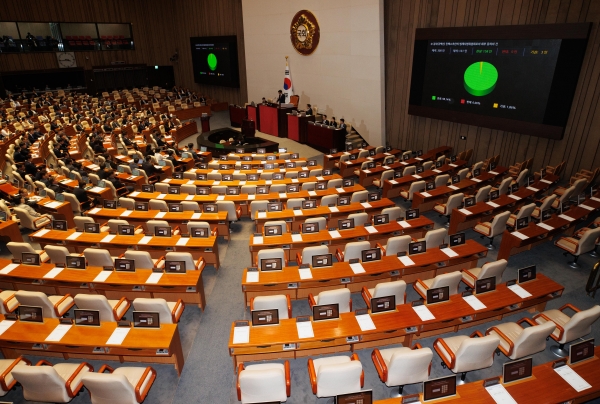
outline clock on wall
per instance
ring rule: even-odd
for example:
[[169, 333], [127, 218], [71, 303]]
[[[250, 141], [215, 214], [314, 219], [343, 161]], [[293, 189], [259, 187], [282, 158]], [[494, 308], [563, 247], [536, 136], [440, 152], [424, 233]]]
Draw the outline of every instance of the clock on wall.
[[60, 68], [68, 68], [77, 67], [77, 66], [76, 60], [74, 52], [57, 52], [57, 56], [58, 64]]

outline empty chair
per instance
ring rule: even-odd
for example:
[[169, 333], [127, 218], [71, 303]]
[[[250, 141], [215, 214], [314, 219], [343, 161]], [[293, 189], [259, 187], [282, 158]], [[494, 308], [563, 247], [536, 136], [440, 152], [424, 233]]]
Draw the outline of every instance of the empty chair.
[[[310, 181], [311, 182], [306, 182], [302, 183], [301, 190], [306, 191], [314, 191], [316, 187], [316, 182]], [[334, 196], [338, 196], [336, 195], [331, 195]]]
[[434, 162], [432, 161], [426, 161], [422, 163], [422, 166], [424, 171], [428, 171], [433, 166]]
[[417, 279], [413, 285], [415, 291], [425, 300], [427, 296], [427, 290], [437, 288], [448, 286], [449, 288], [449, 294], [452, 295], [458, 293], [458, 285], [462, 278], [462, 273], [459, 271], [452, 272], [438, 275], [434, 278], [425, 280]]
[[128, 210], [134, 210], [135, 208], [135, 200], [131, 198], [124, 197], [120, 197], [118, 201], [120, 206], [120, 207], [124, 208]]
[[168, 206], [166, 201], [162, 200], [155, 199], [151, 199], [149, 202], [149, 209], [152, 210], [168, 211]]
[[496, 285], [500, 284], [502, 279], [502, 275], [507, 265], [507, 261], [504, 259], [495, 261], [487, 262], [481, 267], [466, 269], [462, 269], [462, 280], [469, 288], [474, 289], [475, 287], [475, 282], [479, 279], [484, 279], [492, 277], [495, 277], [496, 281]]
[[298, 178], [298, 172], [295, 171], [285, 172], [285, 178]]
[[366, 202], [368, 197], [368, 191], [366, 190], [362, 190], [364, 191], [357, 191], [352, 194], [351, 201], [350, 200], [351, 203], [362, 202]]
[[222, 179], [222, 175], [219, 173], [208, 173], [207, 175], [207, 179], [210, 180], [217, 181], [221, 181]]
[[475, 203], [483, 202], [487, 201], [490, 192], [492, 187], [490, 185], [486, 185], [488, 186], [481, 187], [477, 192], [475, 195]]
[[[129, 224], [126, 220], [118, 219], [109, 219], [106, 224], [108, 228], [108, 231], [112, 233], [116, 233], [118, 230], [119, 226], [124, 225], [129, 225]], [[141, 226], [137, 226], [135, 229], [135, 234], [139, 234], [143, 233], [143, 230]]]
[[520, 188], [521, 187], [524, 186], [527, 180], [528, 175], [529, 171], [528, 169], [525, 169], [520, 172], [515, 180], [511, 182], [511, 186], [513, 184], [518, 184]]
[[276, 248], [272, 249], [267, 249], [259, 250], [257, 254], [256, 265], [260, 270], [262, 261], [264, 259], [280, 259], [283, 267], [287, 266], [287, 260], [285, 257], [285, 251], [281, 248]]
[[311, 169], [309, 173], [309, 177], [317, 177], [322, 176], [323, 172], [323, 170], [321, 169]]
[[506, 224], [508, 219], [510, 215], [510, 211], [506, 211], [496, 215], [491, 222], [479, 222], [474, 228], [475, 231], [482, 234], [481, 238], [486, 237], [488, 238], [490, 242], [487, 246], [488, 249], [493, 249], [493, 241], [494, 237], [503, 233], [506, 229]]
[[183, 184], [180, 186], [180, 190], [182, 194], [195, 195], [196, 193], [196, 185], [192, 184]]
[[237, 393], [238, 399], [242, 404], [264, 402], [285, 402], [291, 393], [290, 368], [289, 361], [285, 360], [284, 364], [276, 363], [263, 363], [245, 366], [242, 362], [238, 365], [237, 388]]
[[430, 230], [426, 233], [424, 238], [418, 240], [421, 241], [425, 241], [427, 247], [435, 247], [443, 244], [445, 239], [447, 235], [447, 230], [444, 228], [438, 228], [440, 229]]
[[243, 185], [241, 188], [240, 193], [243, 194], [247, 194], [249, 195], [256, 194], [256, 185]]
[[426, 182], [422, 180], [420, 181], [416, 181], [411, 183], [409, 188], [407, 189], [403, 189], [400, 191], [400, 195], [404, 200], [408, 201], [412, 201], [414, 193], [416, 192], [420, 192], [424, 190], [426, 186]]
[[151, 269], [156, 267], [161, 268], [164, 264], [164, 259], [152, 259], [149, 252], [145, 251], [126, 250], [124, 254], [124, 259], [134, 260], [134, 264], [136, 269]]
[[469, 168], [464, 168], [460, 170], [459, 170], [457, 174], [458, 175], [460, 180], [462, 181], [462, 180], [466, 179], [469, 173]]
[[187, 231], [188, 235], [193, 233], [193, 229], [198, 228], [206, 229], [205, 230], [207, 235], [213, 235], [211, 236], [217, 235], [217, 230], [216, 226], [215, 228], [211, 230], [210, 225], [208, 222], [198, 221], [189, 221], [186, 226], [187, 226]]
[[258, 296], [251, 299], [250, 306], [251, 311], [258, 310], [262, 310], [277, 309], [279, 319], [285, 319], [292, 318], [292, 311], [291, 300], [289, 295], [274, 295], [270, 296]]
[[185, 305], [181, 298], [174, 302], [168, 302], [162, 298], [137, 298], [133, 300], [133, 306], [135, 311], [146, 311], [159, 313], [159, 319], [161, 324], [165, 324], [178, 323], [184, 310]]
[[408, 151], [403, 152], [401, 156], [402, 161], [403, 160], [407, 157], [410, 158], [412, 154], [412, 151], [410, 150], [406, 150]]
[[[500, 341], [498, 348], [503, 354], [513, 360], [525, 357], [536, 353], [545, 350], [546, 346], [546, 340], [555, 329], [555, 325], [550, 321], [539, 325], [529, 318], [523, 318], [515, 322], [509, 322], [490, 327], [486, 332], [486, 335], [494, 335], [498, 337]], [[531, 326], [524, 328], [521, 324], [525, 322]]]
[[49, 362], [45, 360], [41, 360], [34, 366], [18, 366], [12, 369], [12, 374], [16, 381], [22, 385], [24, 399], [30, 401], [57, 403], [66, 403], [71, 401], [79, 392], [83, 386], [82, 377], [87, 374], [93, 373], [93, 367], [86, 362], [80, 363], [62, 363], [53, 365]]
[[[305, 220], [305, 223], [316, 223], [318, 226], [319, 231], [327, 229], [326, 224], [327, 226], [327, 219], [324, 217], [313, 217]], [[302, 225], [299, 225], [300, 229], [302, 228]]]
[[345, 154], [341, 155], [339, 160], [334, 163], [335, 167], [340, 168], [342, 162], [349, 161], [350, 159], [350, 154], [348, 153], [349, 154], [343, 153]]
[[89, 203], [80, 203], [79, 201], [74, 194], [66, 192], [63, 192], [62, 195], [64, 196], [64, 200], [70, 204], [71, 206], [72, 211], [74, 215], [81, 215], [82, 213], [82, 209], [85, 209], [86, 206], [89, 206]]
[[534, 208], [533, 212], [531, 213], [531, 217], [537, 220], [541, 219], [541, 212], [551, 208], [555, 203], [557, 201], [558, 197], [559, 196], [553, 194], [546, 197], [542, 200], [542, 204], [538, 207]]
[[335, 194], [331, 195], [326, 195], [321, 198], [321, 201], [320, 206], [322, 206], [337, 205], [337, 202], [339, 198], [339, 196]]
[[352, 259], [361, 259], [361, 252], [364, 250], [370, 249], [370, 241], [358, 241], [356, 242], [351, 242], [346, 244], [344, 248], [343, 254], [339, 247], [336, 251], [336, 257], [339, 262], [348, 261]]
[[200, 208], [198, 203], [194, 201], [184, 201], [180, 202], [182, 207], [182, 211], [191, 211], [193, 212], [200, 211]]
[[331, 189], [332, 188], [341, 188], [343, 185], [343, 180], [341, 179], [330, 179], [327, 184], [327, 188]]
[[355, 226], [363, 226], [367, 223], [369, 223], [369, 217], [368, 213], [364, 212], [359, 212], [361, 213], [353, 213], [348, 215], [348, 219], [353, 219], [354, 221]]
[[66, 314], [74, 304], [73, 299], [69, 293], [63, 296], [55, 295], [48, 296], [42, 292], [32, 291], [26, 291], [20, 290], [15, 293], [15, 297], [20, 305], [42, 307], [42, 316], [45, 318], [59, 318]]
[[[148, 220], [146, 223], [147, 232], [153, 235], [155, 234], [155, 228], [158, 227], [171, 227], [168, 221], [164, 220]], [[180, 233], [180, 229], [178, 225], [172, 232], [173, 235], [177, 235]]]
[[298, 265], [303, 264], [308, 264], [312, 265], [312, 258], [315, 256], [328, 254], [329, 252], [328, 248], [325, 244], [320, 246], [314, 246], [306, 247], [302, 250], [302, 254], [296, 252], [296, 262]]
[[[156, 377], [156, 371], [151, 367], [123, 367], [114, 369], [107, 365], [103, 365], [98, 373], [88, 372], [80, 379], [89, 392], [92, 404], [101, 404], [122, 403], [133, 404], [142, 403], [146, 397]], [[103, 373], [106, 369], [111, 373]]]
[[95, 310], [99, 311], [101, 322], [117, 321], [121, 320], [129, 308], [131, 303], [124, 297], [119, 300], [108, 300], [105, 296], [97, 294], [77, 294], [74, 299], [76, 305], [79, 309], [90, 310]]
[[[600, 306], [596, 305], [586, 310], [581, 310], [571, 304], [567, 303], [559, 309], [547, 310], [534, 316], [534, 321], [538, 324], [542, 324], [546, 322], [552, 322], [556, 326], [550, 337], [560, 344], [556, 346], [551, 347], [551, 351], [558, 356], [566, 356], [569, 354], [563, 349], [565, 344], [579, 338], [581, 338], [591, 332], [591, 326], [600, 316]], [[563, 312], [567, 309], [575, 311], [574, 315], [570, 317]]]
[[438, 203], [434, 206], [434, 210], [443, 215], [448, 219], [447, 226], [449, 226], [450, 218], [453, 209], [459, 208], [462, 203], [463, 203], [464, 195], [463, 193], [458, 193], [456, 194], [452, 194], [444, 204]]
[[15, 359], [0, 359], [0, 397], [5, 395], [16, 386], [17, 382], [14, 378], [12, 373], [12, 369], [29, 366], [32, 365], [30, 361], [22, 356], [20, 356]]
[[228, 186], [217, 185], [213, 185], [211, 188], [211, 193], [213, 194], [226, 195], [227, 187]]
[[110, 254], [108, 250], [104, 249], [90, 248], [86, 248], [83, 253], [86, 260], [88, 266], [103, 267], [114, 267], [114, 258]]
[[430, 372], [433, 353], [429, 347], [423, 348], [418, 343], [413, 348], [403, 347], [380, 349], [373, 349], [371, 356], [379, 377], [388, 387], [399, 386], [399, 393], [402, 394], [404, 385], [409, 384], [420, 383], [428, 380]]
[[191, 253], [185, 252], [168, 252], [165, 256], [165, 261], [183, 261], [185, 265], [187, 271], [196, 270], [200, 270], [203, 262], [203, 257], [199, 258], [197, 262], [194, 262], [193, 258]]
[[250, 216], [252, 220], [256, 220], [257, 219], [257, 215], [256, 214], [259, 210], [262, 211], [267, 211], [268, 201], [264, 200], [260, 200], [262, 201], [252, 201], [250, 204]]
[[522, 206], [516, 214], [511, 214], [507, 220], [507, 226], [511, 227], [515, 227], [518, 220], [526, 217], [529, 218], [536, 207], [535, 203], [533, 203]]
[[512, 178], [510, 177], [505, 177], [500, 184], [497, 189], [499, 191], [499, 195], [503, 195], [508, 193], [509, 188], [512, 182]]
[[416, 166], [406, 166], [402, 172], [402, 176], [414, 175], [416, 172]]
[[50, 259], [44, 250], [35, 250], [29, 243], [21, 242], [8, 242], [7, 247], [15, 259], [22, 260], [22, 254], [25, 253], [40, 254], [40, 263], [46, 262]]
[[308, 296], [308, 301], [311, 308], [316, 305], [337, 304], [339, 305], [339, 312], [343, 313], [352, 311], [352, 305], [351, 294], [350, 289], [344, 288], [339, 289], [322, 291], [316, 297], [310, 292]]
[[306, 201], [305, 200], [305, 198], [291, 198], [287, 200], [286, 204], [286, 208], [289, 209], [293, 209], [297, 207], [301, 208], [302, 206], [302, 202]]
[[401, 236], [395, 236], [391, 237], [387, 240], [387, 244], [383, 246], [377, 242], [376, 246], [380, 248], [382, 252], [382, 255], [389, 256], [395, 256], [399, 252], [408, 252], [408, 246], [412, 241], [411, 235], [403, 235]]
[[286, 193], [286, 184], [272, 184], [270, 188], [270, 192], [281, 193]]
[[392, 180], [394, 177], [394, 169], [389, 169], [391, 170], [387, 170], [382, 173], [380, 178], [378, 179], [374, 179], [372, 184], [380, 188], [383, 188], [384, 182], [386, 180]]
[[367, 150], [361, 150], [358, 155], [357, 158], [358, 159], [368, 158], [369, 156], [369, 151]]
[[241, 216], [241, 207], [237, 207], [233, 201], [216, 201], [217, 205], [220, 212], [223, 211], [227, 212], [227, 218], [226, 220], [232, 223], [238, 221]]
[[381, 214], [387, 214], [389, 217], [389, 222], [396, 221], [400, 218], [403, 217], [403, 212], [401, 208], [396, 206], [393, 207], [385, 208], [381, 211]]
[[169, 184], [165, 183], [155, 183], [154, 185], [155, 191], [160, 193], [163, 194], [167, 194], [168, 192]]
[[389, 296], [395, 296], [395, 301], [396, 305], [404, 304], [406, 300], [406, 282], [402, 280], [393, 281], [379, 283], [373, 288], [362, 287], [361, 294], [368, 308], [371, 308], [371, 299], [373, 298]]
[[468, 371], [476, 370], [486, 368], [492, 366], [494, 357], [494, 352], [500, 342], [499, 338], [494, 335], [483, 336], [478, 330], [469, 336], [461, 335], [436, 339], [433, 345], [435, 350], [442, 360], [442, 367], [446, 367], [455, 373], [461, 373], [461, 381], [464, 381]]
[[[91, 224], [95, 223], [94, 219], [90, 217], [84, 216], [75, 216], [74, 219], [76, 230], [79, 232], [84, 232], [85, 230], [85, 224]], [[100, 226], [100, 232], [107, 232], [111, 229], [107, 226]]]
[[574, 260], [568, 264], [572, 267], [575, 268], [579, 267], [578, 260], [580, 255], [587, 253], [594, 250], [599, 237], [600, 237], [600, 227], [592, 229], [589, 229], [583, 232], [579, 239], [572, 237], [560, 237], [555, 243], [555, 245], [565, 251], [565, 255], [569, 254], [573, 256]]
[[558, 187], [552, 192], [555, 194], [560, 196], [564, 194], [571, 186], [572, 187], [574, 188], [572, 195], [576, 196], [583, 192], [588, 182], [589, 181], [585, 178], [580, 178], [573, 182], [570, 186], [570, 187], [564, 188], [566, 187]]
[[49, 258], [49, 262], [51, 262], [55, 264], [59, 263], [66, 264], [68, 257], [72, 255], [66, 247], [60, 246], [46, 245], [45, 251]]
[[355, 353], [350, 357], [344, 356], [324, 357], [316, 359], [308, 358], [308, 371], [313, 393], [320, 397], [327, 397], [350, 393], [359, 392], [364, 384], [364, 373], [357, 354]]
[[450, 178], [450, 175], [448, 174], [443, 174], [435, 177], [435, 185], [436, 189], [438, 187], [445, 186]]
[[273, 226], [279, 226], [281, 229], [281, 234], [285, 234], [289, 232], [290, 230], [287, 223], [283, 220], [278, 220], [276, 221], [268, 221], [264, 223], [264, 227]]
[[16, 215], [22, 227], [27, 228], [33, 230], [38, 230], [44, 227], [52, 222], [52, 218], [48, 215], [44, 215], [37, 217], [30, 215], [28, 211], [14, 206], [13, 211]]

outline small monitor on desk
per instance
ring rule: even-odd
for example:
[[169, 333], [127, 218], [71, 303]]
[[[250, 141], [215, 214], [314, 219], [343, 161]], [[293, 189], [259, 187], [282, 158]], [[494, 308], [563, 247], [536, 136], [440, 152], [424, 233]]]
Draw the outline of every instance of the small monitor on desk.
[[380, 248], [370, 248], [372, 249], [362, 250], [361, 253], [361, 258], [362, 262], [366, 262], [377, 261], [381, 260], [381, 252]]
[[353, 187], [354, 185], [354, 180], [352, 179], [344, 179], [343, 182], [343, 187]]
[[449, 300], [449, 286], [443, 286], [445, 287], [434, 288], [428, 289], [426, 299], [427, 305], [430, 305], [439, 303], [444, 302]]
[[40, 254], [23, 252], [22, 255], [22, 264], [27, 265], [35, 266], [39, 266], [40, 264]]
[[271, 225], [267, 226], [264, 226], [264, 235], [267, 236], [280, 236], [282, 233], [282, 226], [278, 225]]
[[343, 206], [350, 205], [351, 197], [352, 196], [347, 195], [345, 196], [340, 196], [338, 199], [338, 206]]
[[552, 218], [552, 210], [550, 209], [548, 209], [541, 212], [541, 222], [544, 222]]
[[[74, 172], [70, 172], [69, 174], [69, 178], [72, 180], [76, 180], [77, 178], [77, 174]], [[119, 166], [119, 168], [123, 168], [121, 167]]]
[[208, 238], [209, 236], [209, 230], [205, 227], [192, 227], [191, 230], [191, 237], [198, 238]]
[[20, 305], [18, 308], [19, 316], [19, 320], [24, 322], [28, 322], [43, 323], [44, 319], [43, 318], [43, 311], [42, 307], [36, 306], [32, 306]]
[[103, 207], [106, 209], [116, 209], [117, 205], [117, 202], [112, 200], [104, 200], [103, 203]]
[[260, 270], [263, 271], [279, 271], [283, 269], [283, 263], [281, 258], [262, 258], [261, 261]]
[[144, 184], [146, 185], [142, 185], [142, 192], [153, 193], [154, 193], [154, 185], [148, 184]]
[[65, 200], [65, 198], [63, 194], [59, 193], [58, 192], [55, 196], [56, 201], [60, 202], [64, 202]]
[[354, 219], [352, 218], [350, 219], [342, 219], [338, 220], [338, 229], [343, 230], [353, 229], [355, 226]]
[[180, 274], [182, 273], [186, 273], [186, 268], [185, 261], [180, 261], [168, 260], [170, 261], [165, 261], [165, 272], [168, 273], [176, 273]]
[[[265, 169], [269, 170], [273, 170], [275, 168], [274, 164], [270, 163], [266, 163], [268, 164], [265, 164]], [[275, 179], [278, 179], [276, 178], [275, 177], [274, 175], [274, 178]], [[276, 174], [280, 174], [282, 173], [278, 173]]]
[[336, 396], [335, 404], [373, 404], [372, 391], [370, 390], [360, 391], [360, 392], [344, 394]]
[[250, 181], [258, 181], [259, 179], [259, 174], [247, 174], [247, 180]]
[[594, 346], [595, 342], [594, 337], [577, 343], [573, 343], [569, 348], [569, 364], [574, 364], [587, 359], [594, 357]]
[[259, 194], [269, 194], [269, 186], [267, 185], [261, 185], [256, 187], [256, 193]]
[[469, 197], [464, 199], [464, 207], [470, 207], [474, 205], [475, 205], [475, 197]]
[[44, 197], [48, 196], [47, 195], [47, 191], [44, 189], [39, 191], [39, 196]]
[[389, 223], [389, 214], [379, 214], [373, 216], [373, 224], [376, 225], [380, 225]]
[[204, 203], [203, 206], [203, 212], [206, 213], [218, 213], [218, 204], [214, 203]]
[[427, 191], [434, 190], [435, 188], [435, 182], [433, 181], [429, 182], [426, 183], [425, 191]]
[[158, 160], [158, 165], [162, 167], [166, 166], [166, 162], [164, 160], [160, 160], [159, 162]]
[[524, 217], [524, 218], [517, 219], [516, 224], [516, 230], [519, 230], [528, 227], [529, 218], [528, 217]]
[[286, 168], [296, 168], [296, 162], [288, 162], [285, 164]]
[[160, 317], [158, 312], [134, 311], [133, 314], [133, 326], [137, 328], [152, 328], [156, 329], [160, 328]]
[[229, 195], [239, 195], [240, 193], [240, 188], [238, 187], [227, 187], [226, 190], [226, 194]]
[[452, 375], [446, 377], [430, 380], [423, 382], [423, 401], [429, 401], [452, 396], [456, 395], [456, 375]]
[[135, 260], [131, 259], [126, 259], [116, 258], [114, 264], [115, 271], [126, 272], [135, 272]]
[[313, 321], [320, 321], [338, 319], [339, 317], [339, 304], [335, 304], [317, 305], [313, 306], [312, 310], [313, 316]]
[[242, 161], [252, 161], [252, 156], [242, 156]]
[[[285, 177], [283, 173], [279, 172], [280, 173], [273, 173], [273, 177], [272, 175], [273, 180], [283, 180]], [[267, 169], [269, 169], [268, 167]]]
[[182, 212], [183, 210], [182, 204], [180, 203], [168, 203], [168, 211], [171, 212]]
[[489, 195], [490, 195], [490, 200], [492, 201], [499, 198], [499, 190], [495, 190], [491, 191]]
[[156, 226], [154, 229], [154, 235], [158, 237], [171, 237], [172, 235], [172, 228], [169, 226]]
[[75, 309], [74, 312], [75, 321], [75, 325], [80, 326], [94, 326], [98, 327], [101, 325], [100, 320], [100, 314], [98, 310], [93, 310]]
[[279, 313], [278, 309], [266, 309], [264, 310], [254, 310], [251, 312], [252, 318], [252, 326], [258, 326], [279, 325]]
[[197, 173], [196, 176], [196, 180], [200, 180], [203, 181], [207, 179], [207, 174], [203, 173]]
[[86, 267], [86, 262], [85, 257], [73, 256], [67, 256], [66, 259], [66, 264], [67, 268], [74, 269], [85, 269]]
[[406, 211], [406, 220], [409, 220], [419, 218], [420, 214], [419, 209], [410, 209]]
[[289, 193], [294, 193], [299, 192], [300, 189], [298, 184], [290, 184], [286, 185], [286, 192]]
[[180, 194], [180, 187], [174, 186], [169, 186], [168, 189], [168, 194], [174, 195], [173, 194], [177, 195]]
[[473, 177], [478, 177], [481, 173], [481, 169], [479, 168], [473, 170]]
[[372, 202], [373, 201], [377, 201], [381, 200], [381, 194], [378, 192], [370, 192], [372, 193], [368, 193], [368, 201]]
[[280, 153], [285, 153], [287, 152], [287, 148], [279, 148], [278, 151]]
[[376, 163], [372, 161], [368, 162], [367, 163], [367, 169], [371, 169], [376, 167]]
[[298, 173], [298, 177], [301, 178], [307, 178], [309, 177], [309, 173], [310, 172], [302, 170], [304, 171], [299, 171]]
[[250, 164], [241, 164], [241, 170], [251, 170], [252, 168]]
[[[308, 167], [312, 167], [317, 166], [317, 161], [312, 159], [307, 161], [307, 165]], [[293, 156], [292, 158], [294, 158]], [[297, 156], [296, 158], [298, 158]]]
[[257, 154], [265, 154], [266, 152], [266, 148], [257, 148], [256, 151]]
[[321, 181], [323, 182], [317, 182], [316, 186], [315, 187], [316, 190], [323, 190], [327, 189], [327, 182], [325, 181]]
[[331, 150], [330, 148], [330, 153], [328, 153], [332, 155], [338, 153], [338, 149], [336, 148], [332, 148]]
[[417, 242], [414, 242], [409, 244], [409, 248], [408, 249], [409, 255], [413, 255], [422, 253], [426, 252], [426, 241], [421, 241]]
[[232, 174], [223, 174], [222, 176], [222, 180], [225, 181], [232, 181], [233, 179], [233, 178]]
[[244, 149], [242, 148], [236, 148], [236, 153], [238, 154], [242, 154], [244, 153]]
[[117, 170], [119, 174], [120, 173], [124, 173], [125, 172], [125, 168], [122, 166], [118, 166]]
[[68, 230], [68, 228], [66, 220], [53, 220], [52, 223], [52, 229], [55, 230], [64, 231]]
[[511, 383], [512, 382], [523, 379], [528, 378], [532, 376], [532, 358], [530, 357], [528, 358], [522, 359], [505, 363], [503, 366], [503, 384]]
[[332, 170], [330, 169], [322, 169], [324, 170], [322, 172], [323, 176], [328, 176], [332, 175]]
[[519, 284], [527, 282], [536, 279], [536, 265], [531, 265], [533, 266], [523, 267], [525, 268], [518, 269], [518, 282]]
[[520, 184], [516, 183], [512, 185], [511, 186], [510, 188], [511, 194], [513, 194], [519, 190], [519, 185]]
[[135, 233], [135, 227], [132, 225], [118, 225], [118, 235], [133, 236]]
[[196, 189], [196, 195], [209, 195], [210, 193], [210, 187], [202, 186], [197, 186]]
[[450, 247], [453, 247], [465, 244], [466, 240], [466, 236], [465, 233], [457, 233], [455, 234], [450, 236]]
[[475, 282], [475, 294], [478, 294], [477, 295], [493, 291], [496, 289], [496, 276], [486, 278], [482, 279], [477, 279]]
[[148, 202], [144, 202], [136, 201], [134, 207], [135, 210], [138, 211], [148, 211], [148, 206], [149, 206]]
[[416, 173], [418, 174], [423, 173], [424, 169], [424, 167], [422, 166], [418, 166], [416, 169]]
[[304, 222], [306, 223], [302, 223], [302, 233], [315, 233], [319, 232], [319, 227], [317, 223], [308, 223]]
[[175, 172], [172, 174], [172, 178], [175, 179], [183, 179], [183, 173], [181, 172]]
[[452, 176], [451, 180], [452, 184], [456, 184], [456, 183], [460, 182], [460, 176], [456, 175], [455, 175], [453, 176]]
[[331, 254], [323, 254], [319, 255], [314, 255], [312, 258], [312, 268], [328, 267], [332, 266], [333, 262], [333, 255]]
[[141, 175], [139, 169], [134, 169], [136, 168], [132, 169], [132, 175], [138, 177], [136, 176], [140, 176]]
[[283, 209], [282, 202], [269, 202], [267, 205], [267, 211], [270, 212], [275, 212], [282, 211]]
[[371, 299], [371, 313], [373, 314], [390, 311], [394, 311], [396, 308], [395, 295], [389, 295], [391, 296], [376, 297]]
[[106, 187], [106, 183], [105, 180], [100, 180], [99, 182], [98, 180], [97, 186], [101, 188], [105, 188]]
[[305, 200], [307, 201], [302, 201], [302, 209], [315, 209], [316, 207], [316, 201], [314, 200]]

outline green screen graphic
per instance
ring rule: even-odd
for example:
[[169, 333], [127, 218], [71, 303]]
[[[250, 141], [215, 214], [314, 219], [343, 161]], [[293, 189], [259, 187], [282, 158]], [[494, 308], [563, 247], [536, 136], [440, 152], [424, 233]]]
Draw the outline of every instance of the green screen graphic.
[[210, 53], [207, 58], [207, 61], [210, 69], [213, 71], [216, 69], [217, 65], [217, 57], [212, 53]]
[[490, 63], [481, 61], [472, 64], [465, 70], [464, 77], [464, 87], [469, 93], [475, 96], [483, 96], [492, 92], [496, 85], [498, 77], [498, 70]]

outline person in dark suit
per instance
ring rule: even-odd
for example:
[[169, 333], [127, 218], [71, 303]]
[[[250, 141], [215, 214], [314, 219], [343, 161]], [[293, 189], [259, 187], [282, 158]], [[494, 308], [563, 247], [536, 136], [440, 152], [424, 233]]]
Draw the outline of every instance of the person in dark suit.
[[330, 122], [330, 126], [332, 126], [336, 128], [337, 128], [337, 124], [338, 125], [336, 121], [335, 117], [332, 117], [332, 121]]
[[346, 126], [344, 118], [341, 118], [340, 121], [339, 128], [341, 129], [345, 129], [347, 128], [347, 124]]
[[92, 119], [92, 123], [97, 124], [99, 124], [101, 122], [99, 118], [97, 116], [93, 116]]
[[79, 186], [76, 188], [74, 188], [72, 192], [80, 203], [82, 208], [86, 209], [90, 209], [92, 204], [92, 199], [89, 198], [85, 190], [85, 188], [86, 184], [83, 182], [79, 182]]
[[108, 121], [107, 119], [102, 127], [105, 132], [112, 132], [112, 127]]
[[151, 156], [149, 155], [145, 157], [145, 161], [146, 162], [142, 163], [141, 168], [146, 172], [147, 176], [158, 175], [162, 173], [162, 169], [157, 169], [151, 162]]
[[311, 104], [307, 104], [307, 106], [306, 115], [309, 116], [313, 115], [313, 111], [312, 106]]
[[282, 90], [278, 90], [278, 95], [276, 101], [280, 105], [286, 102], [286, 97], [282, 92]]
[[327, 115], [323, 114], [323, 119], [321, 123], [324, 125], [325, 125], [329, 126], [331, 121], [327, 120]]

